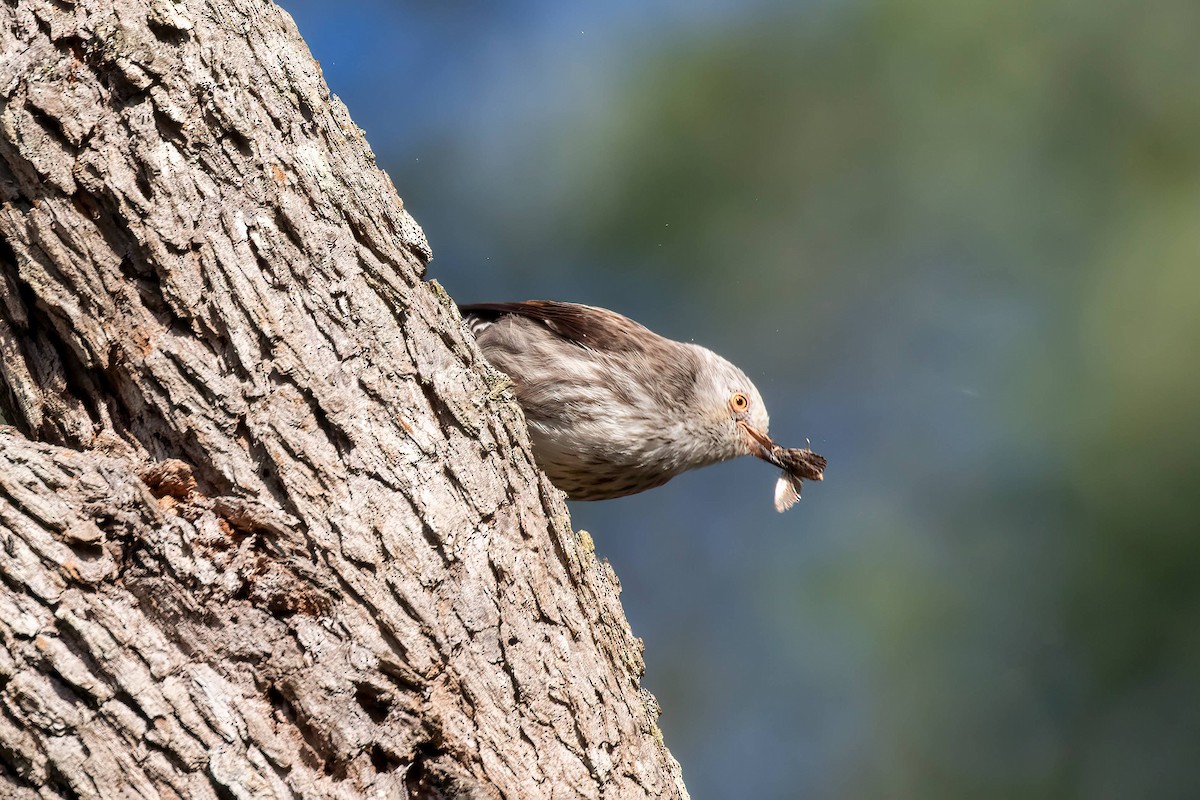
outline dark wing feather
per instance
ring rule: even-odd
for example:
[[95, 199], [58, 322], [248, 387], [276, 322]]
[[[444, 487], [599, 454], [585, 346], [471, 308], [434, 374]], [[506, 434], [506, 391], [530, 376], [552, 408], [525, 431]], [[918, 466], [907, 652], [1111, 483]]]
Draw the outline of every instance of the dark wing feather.
[[532, 300], [523, 302], [495, 303], [460, 305], [459, 310], [469, 322], [473, 320], [492, 322], [505, 315], [512, 314], [540, 322], [557, 335], [580, 346], [600, 351], [627, 352], [650, 349], [661, 341], [661, 337], [638, 323], [612, 311], [584, 305], [553, 301]]

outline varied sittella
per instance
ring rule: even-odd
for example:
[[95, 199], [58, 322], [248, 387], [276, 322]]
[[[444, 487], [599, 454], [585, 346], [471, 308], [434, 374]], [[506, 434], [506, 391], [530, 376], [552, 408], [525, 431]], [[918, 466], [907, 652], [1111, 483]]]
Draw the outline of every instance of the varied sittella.
[[585, 305], [547, 301], [460, 305], [465, 320], [489, 363], [513, 379], [513, 391], [526, 416], [536, 459], [556, 487], [575, 500], [598, 500], [620, 497], [660, 486], [684, 471], [745, 455], [754, 455], [784, 470], [775, 489], [775, 508], [782, 513], [799, 499], [802, 479], [822, 481], [826, 460], [807, 448], [782, 448], [768, 437], [768, 414], [758, 390], [739, 368], [702, 346], [670, 340], [615, 312]]

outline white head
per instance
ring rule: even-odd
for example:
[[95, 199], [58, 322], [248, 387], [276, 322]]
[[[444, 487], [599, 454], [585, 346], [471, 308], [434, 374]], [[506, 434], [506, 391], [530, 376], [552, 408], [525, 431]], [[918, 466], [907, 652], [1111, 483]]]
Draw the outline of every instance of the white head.
[[699, 440], [712, 450], [702, 462], [712, 463], [744, 455], [754, 455], [776, 464], [769, 454], [773, 444], [768, 436], [769, 416], [760, 393], [743, 371], [725, 359], [702, 347], [694, 346], [699, 363], [689, 415], [698, 423], [696, 433]]
[[698, 440], [710, 449], [692, 453], [697, 460], [693, 467], [744, 455], [753, 455], [783, 470], [776, 485], [775, 508], [781, 512], [792, 506], [799, 498], [802, 479], [821, 480], [826, 460], [808, 450], [786, 449], [776, 444], [768, 434], [769, 418], [760, 394], [754, 385], [740, 369], [710, 351], [696, 347], [700, 361], [691, 414], [702, 421], [696, 432]]

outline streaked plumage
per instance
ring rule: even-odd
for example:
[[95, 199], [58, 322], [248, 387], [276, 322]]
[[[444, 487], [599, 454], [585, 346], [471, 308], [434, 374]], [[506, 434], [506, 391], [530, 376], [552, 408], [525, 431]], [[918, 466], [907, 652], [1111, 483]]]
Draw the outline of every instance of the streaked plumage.
[[742, 371], [705, 347], [666, 339], [616, 312], [588, 306], [547, 301], [459, 306], [489, 363], [512, 378], [514, 395], [526, 414], [536, 459], [553, 482], [574, 500], [595, 500], [615, 498], [659, 486], [684, 471], [744, 455], [755, 455], [784, 469], [776, 490], [776, 508], [782, 512], [798, 499], [801, 479], [821, 480], [826, 460], [808, 450], [780, 448], [767, 437], [769, 419], [759, 391]]

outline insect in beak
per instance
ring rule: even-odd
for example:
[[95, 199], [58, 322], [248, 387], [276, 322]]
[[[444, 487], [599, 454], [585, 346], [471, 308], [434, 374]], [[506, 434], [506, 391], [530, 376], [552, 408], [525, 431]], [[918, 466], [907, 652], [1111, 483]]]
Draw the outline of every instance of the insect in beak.
[[819, 481], [823, 480], [823, 471], [826, 465], [826, 459], [807, 448], [784, 448], [773, 441], [769, 436], [743, 421], [738, 422], [750, 445], [750, 450], [753, 455], [778, 467], [783, 471], [777, 483], [775, 491], [775, 508], [780, 512], [787, 510], [799, 500], [801, 486], [804, 479]]

